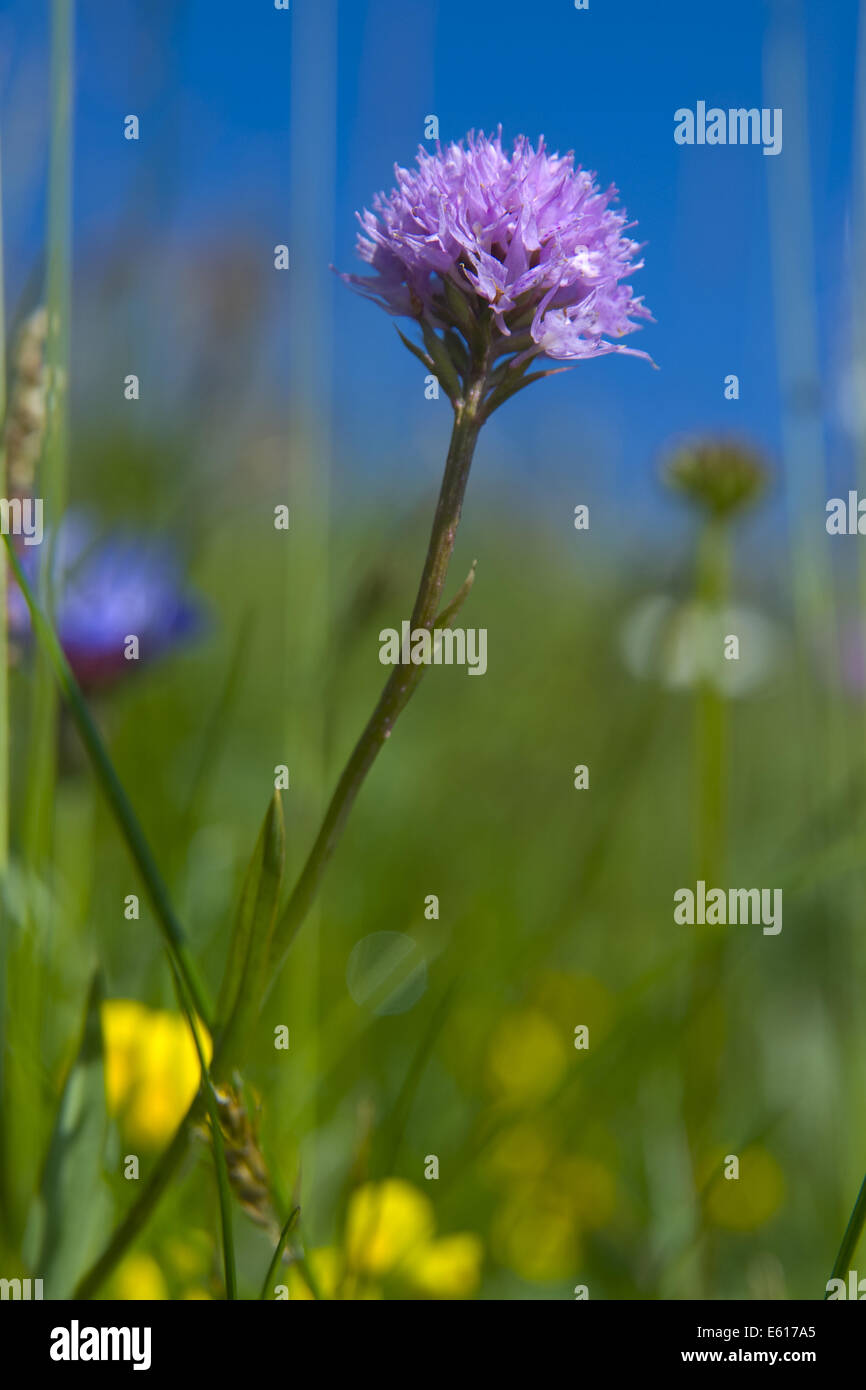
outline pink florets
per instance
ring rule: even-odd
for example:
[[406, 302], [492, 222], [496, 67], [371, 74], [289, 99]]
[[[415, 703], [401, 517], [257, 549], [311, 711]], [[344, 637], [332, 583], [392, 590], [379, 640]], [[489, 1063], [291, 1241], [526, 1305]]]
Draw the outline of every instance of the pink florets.
[[593, 175], [574, 165], [573, 155], [548, 154], [541, 139], [537, 149], [524, 137], [518, 138], [510, 155], [503, 150], [500, 133], [492, 139], [470, 133], [465, 142], [453, 143], [431, 154], [420, 148], [415, 169], [395, 168], [396, 188], [375, 198], [373, 209], [360, 215], [359, 255], [376, 273], [342, 278], [395, 315], [425, 320], [433, 327], [449, 326], [450, 316], [442, 311], [445, 281], [466, 297], [474, 313], [488, 305], [496, 331], [504, 337], [529, 330], [531, 355], [571, 361], [618, 351], [646, 357], [613, 341], [637, 329], [634, 320], [653, 317], [623, 279], [641, 267], [638, 244], [623, 234], [628, 226], [625, 213], [610, 208], [617, 190], [599, 191]]

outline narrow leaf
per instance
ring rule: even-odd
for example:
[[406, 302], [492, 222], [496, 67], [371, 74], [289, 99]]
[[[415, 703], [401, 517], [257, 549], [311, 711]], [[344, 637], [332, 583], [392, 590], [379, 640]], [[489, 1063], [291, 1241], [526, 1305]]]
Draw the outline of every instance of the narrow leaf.
[[481, 336], [478, 323], [473, 313], [466, 296], [451, 279], [446, 276], [444, 280], [444, 290], [447, 303], [456, 322], [466, 338], [471, 348], [478, 349], [481, 345]]
[[446, 628], [450, 626], [469, 594], [474, 583], [477, 561], [473, 561], [472, 565], [466, 579], [449, 605], [446, 606], [435, 620], [432, 629]]
[[402, 342], [422, 363], [429, 373], [434, 371], [434, 364], [432, 360], [398, 328], [396, 330]]
[[451, 400], [455, 401], [459, 399], [462, 389], [456, 366], [452, 360], [446, 345], [426, 322], [421, 319], [420, 324], [427, 352], [433, 361], [435, 371]]
[[185, 1015], [198, 1058], [201, 1074], [201, 1091], [211, 1122], [211, 1135], [220, 1212], [225, 1286], [227, 1301], [235, 1301], [237, 1297], [236, 1261], [234, 1248], [230, 1182], [224, 1140], [219, 1117], [219, 1104], [200, 1037], [192, 999], [179, 972], [172, 963], [178, 1000]]
[[99, 730], [69, 665], [54, 627], [37, 602], [9, 535], [4, 533], [3, 540], [16, 581], [29, 610], [35, 634], [50, 659], [56, 677], [93, 768], [95, 775], [148, 890], [170, 959], [182, 975], [200, 1016], [210, 1027], [211, 1009], [207, 992], [191, 955], [162, 877], [138, 819], [110, 757]]
[[264, 826], [257, 840], [242, 883], [240, 896], [216, 1007], [217, 1030], [225, 1024], [233, 1011], [245, 967], [257, 897], [263, 869], [264, 849]]
[[298, 1219], [300, 1214], [300, 1206], [295, 1206], [282, 1229], [272, 1258], [265, 1276], [259, 1297], [260, 1301], [266, 1301], [271, 1284], [280, 1262], [287, 1239]]
[[285, 857], [285, 830], [280, 794], [275, 791], [268, 808], [243, 886], [239, 911], [220, 996], [227, 1006], [220, 1016], [226, 1020], [218, 1045], [218, 1057], [214, 1060], [222, 1076], [234, 1064], [260, 1009], [266, 983], [268, 956], [281, 888]]
[[569, 366], [536, 371], [526, 376], [520, 376], [515, 372], [515, 381], [507, 381], [485, 398], [483, 412], [483, 416], [485, 420], [505, 401], [528, 385], [543, 378], [573, 369], [573, 365]]
[[97, 1251], [111, 1208], [110, 1197], [103, 1180], [102, 1164], [108, 1124], [105, 1094], [103, 1043], [100, 1013], [103, 995], [101, 979], [97, 972], [90, 986], [80, 1047], [62, 1091], [42, 1179], [40, 1197], [44, 1221], [40, 1251], [34, 1274], [44, 1280], [44, 1297], [57, 1300], [69, 1297], [76, 1279]]

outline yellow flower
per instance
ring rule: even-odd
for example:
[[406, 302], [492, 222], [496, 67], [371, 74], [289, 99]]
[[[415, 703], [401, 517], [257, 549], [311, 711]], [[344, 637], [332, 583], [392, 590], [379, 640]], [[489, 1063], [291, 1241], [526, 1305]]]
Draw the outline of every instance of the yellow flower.
[[[332, 1299], [336, 1296], [340, 1272], [339, 1251], [329, 1247], [311, 1251], [307, 1258], [311, 1273], [322, 1299]], [[295, 1263], [289, 1266], [286, 1281], [288, 1285], [290, 1299], [313, 1300], [315, 1296], [309, 1287], [299, 1266]], [[282, 1282], [279, 1277], [276, 1282]]]
[[554, 1139], [540, 1121], [531, 1122], [521, 1121], [504, 1130], [491, 1145], [485, 1164], [486, 1170], [494, 1181], [506, 1184], [519, 1179], [528, 1180], [540, 1177], [548, 1167], [554, 1147]]
[[568, 1059], [567, 1034], [544, 1014], [532, 1008], [506, 1015], [493, 1034], [487, 1056], [487, 1073], [492, 1089], [509, 1101], [525, 1103], [542, 1099], [556, 1087], [564, 1073]]
[[412, 1249], [428, 1242], [434, 1231], [433, 1206], [429, 1199], [404, 1180], [388, 1179], [378, 1184], [369, 1183], [354, 1191], [348, 1205], [346, 1225], [346, 1252], [350, 1269], [368, 1274], [381, 1275], [392, 1271]]
[[115, 1298], [122, 1301], [142, 1301], [165, 1300], [169, 1297], [167, 1285], [161, 1270], [155, 1259], [150, 1255], [141, 1253], [128, 1255], [117, 1269], [112, 1282], [112, 1293]]
[[555, 1164], [549, 1178], [557, 1192], [567, 1198], [579, 1226], [583, 1229], [595, 1229], [603, 1227], [612, 1217], [617, 1205], [616, 1179], [609, 1169], [595, 1159], [582, 1156], [563, 1158]]
[[720, 1150], [704, 1163], [699, 1174], [700, 1182], [708, 1184], [704, 1196], [704, 1207], [707, 1220], [713, 1225], [733, 1231], [749, 1231], [761, 1226], [773, 1216], [783, 1201], [785, 1193], [784, 1175], [779, 1165], [769, 1152], [760, 1146], [750, 1146], [739, 1155], [739, 1174], [737, 1178], [725, 1176], [727, 1156]]
[[[311, 1251], [306, 1258], [313, 1280], [322, 1299], [376, 1300], [381, 1297], [380, 1291], [374, 1286], [365, 1283], [360, 1286], [357, 1276], [345, 1270], [340, 1250], [330, 1247]], [[298, 1264], [294, 1263], [289, 1267], [286, 1277], [280, 1276], [275, 1282], [285, 1282], [288, 1287], [290, 1300], [310, 1301], [315, 1297]]]
[[345, 1298], [380, 1297], [379, 1291], [366, 1281], [388, 1277], [399, 1280], [417, 1293], [432, 1298], [468, 1298], [476, 1289], [481, 1275], [482, 1245], [478, 1237], [468, 1232], [434, 1239], [435, 1221], [432, 1200], [404, 1180], [391, 1178], [379, 1183], [368, 1183], [354, 1192], [348, 1205], [345, 1236], [346, 1276], [338, 1286], [338, 1296]]
[[[313, 1301], [314, 1296], [301, 1271], [297, 1265], [292, 1264], [285, 1276], [285, 1282], [288, 1288], [290, 1300]], [[283, 1282], [283, 1274], [277, 1278], [277, 1284]], [[314, 1255], [321, 1252], [311, 1252], [310, 1259]], [[323, 1289], [322, 1296], [326, 1297]]]
[[[105, 1049], [106, 1094], [109, 1111], [119, 1118], [125, 1137], [131, 1142], [146, 1148], [161, 1147], [171, 1136], [183, 1117], [199, 1086], [200, 1070], [197, 1053], [186, 1020], [179, 1014], [151, 1009], [130, 1000], [109, 1000], [103, 1005], [102, 1018]], [[201, 1039], [207, 1061], [211, 1056], [211, 1041], [203, 1026], [199, 1025]]]
[[469, 1298], [479, 1285], [483, 1250], [482, 1241], [475, 1234], [463, 1233], [434, 1240], [410, 1256], [407, 1262], [407, 1276], [417, 1291], [431, 1298], [456, 1299]]
[[494, 1250], [500, 1261], [528, 1281], [542, 1283], [555, 1282], [572, 1276], [578, 1267], [580, 1252], [577, 1225], [572, 1204], [568, 1195], [552, 1188], [534, 1185], [517, 1190], [499, 1211], [494, 1221], [492, 1236]]
[[172, 1272], [178, 1279], [191, 1282], [202, 1279], [211, 1268], [213, 1256], [213, 1242], [211, 1236], [203, 1230], [189, 1230], [181, 1237], [175, 1237], [166, 1241], [162, 1247], [166, 1263]]

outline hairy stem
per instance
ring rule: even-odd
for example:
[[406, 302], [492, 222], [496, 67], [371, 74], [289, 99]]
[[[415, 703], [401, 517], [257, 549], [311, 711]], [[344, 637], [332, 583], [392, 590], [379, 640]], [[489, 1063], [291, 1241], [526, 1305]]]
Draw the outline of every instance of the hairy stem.
[[[364, 780], [423, 675], [425, 666], [397, 666], [391, 674], [338, 782], [317, 837], [290, 898], [275, 926], [271, 958], [273, 979], [311, 905]], [[435, 627], [437, 615], [453, 549], [474, 450], [483, 420], [482, 404], [487, 377], [487, 356], [476, 368], [463, 399], [457, 403], [450, 445], [423, 571], [411, 618], [412, 627]], [[113, 1270], [146, 1223], [187, 1151], [189, 1126], [203, 1111], [202, 1095], [196, 1097], [167, 1150], [162, 1155], [138, 1197], [100, 1255], [80, 1281], [72, 1297], [83, 1299], [91, 1298]], [[451, 622], [471, 583], [467, 581], [459, 596], [438, 619], [441, 626]], [[220, 1045], [218, 1040], [210, 1073], [220, 1075]]]
[[[273, 938], [272, 971], [276, 975], [297, 932], [306, 917], [326, 869], [342, 833], [356, 797], [376, 757], [392, 733], [395, 723], [423, 677], [424, 665], [397, 665], [389, 678], [337, 784], [315, 842], [292, 893], [276, 925]], [[458, 405], [448, 456], [424, 567], [411, 617], [411, 629], [434, 626], [453, 549], [471, 463], [480, 428], [479, 409], [484, 379], [475, 382], [464, 404]]]

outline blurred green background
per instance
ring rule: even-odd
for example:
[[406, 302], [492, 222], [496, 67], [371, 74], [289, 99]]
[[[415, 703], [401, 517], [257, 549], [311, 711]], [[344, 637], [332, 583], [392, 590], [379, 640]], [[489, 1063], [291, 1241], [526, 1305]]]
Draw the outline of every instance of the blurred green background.
[[[736, 292], [778, 296], [758, 352], [762, 385], [738, 416], [724, 414], [722, 378], [743, 345], [736, 298], [721, 312], [727, 357], [712, 344], [711, 299], [725, 300], [728, 266], [713, 257], [702, 327], [711, 357], [700, 395], [695, 341], [675, 347], [694, 289], [667, 279], [691, 214], [667, 224], [653, 195], [658, 280], [641, 285], [666, 337], [641, 339], [670, 375], [611, 360], [533, 388], [482, 434], [449, 581], [453, 593], [475, 560], [477, 577], [460, 622], [489, 631], [485, 678], [442, 667], [429, 672], [364, 786], [316, 906], [273, 987], [243, 1077], [272, 1196], [235, 1223], [241, 1296], [256, 1297], [274, 1245], [273, 1218], [303, 1208], [285, 1280], [291, 1296], [376, 1297], [594, 1298], [820, 1298], [866, 1164], [863, 879], [866, 664], [854, 547], [827, 543], [823, 503], [859, 465], [862, 423], [816, 392], [841, 362], [856, 380], [856, 255], [823, 298], [800, 275], [815, 194], [794, 129], [805, 41], [798, 7], [758, 7], [740, 34], [751, 69], [791, 97], [792, 176], [757, 168], [772, 184], [756, 266]], [[362, 93], [348, 138], [344, 70], [354, 22], [341, 5], [303, 11], [285, 50], [256, 30], [235, 101], [240, 110], [271, 47], [285, 82], [259, 143], [240, 125], [227, 147], [229, 172], [171, 162], [171, 95], [198, 93], [205, 130], [231, 44], [222, 34], [203, 88], [199, 66], [155, 42], [159, 23], [201, 36], [194, 6], [158, 6], [146, 25], [122, 5], [126, 83], [82, 84], [110, 67], [94, 6], [79, 9], [76, 185], [82, 204], [73, 260], [69, 497], [110, 531], [123, 522], [173, 540], [204, 618], [200, 632], [162, 658], [90, 698], [212, 992], [218, 987], [241, 883], [279, 765], [287, 765], [288, 882], [300, 871], [331, 788], [383, 684], [378, 634], [409, 614], [450, 429], [446, 402], [425, 402], [420, 374], [385, 321], [329, 277], [343, 164], [365, 189], [419, 140], [427, 98], [463, 116], [453, 55], [413, 103], [398, 89], [399, 136], [376, 165]], [[21, 863], [22, 812], [33, 770], [34, 661], [20, 650], [11, 671], [12, 855], [4, 899], [0, 1275], [40, 1275], [47, 1220], [56, 1296], [66, 1296], [136, 1194], [123, 1157], [138, 1154], [144, 1180], [192, 1096], [198, 1077], [151, 912], [67, 718], [60, 716], [52, 853], [37, 871]], [[117, 1297], [222, 1297], [217, 1196], [207, 1144], [199, 1139], [156, 1213], [101, 1293]], [[42, 297], [42, 194], [23, 179], [27, 141], [43, 152], [49, 93], [47, 6], [16, 14], [4, 42], [35, 77], [3, 98], [14, 121], [6, 195], [8, 335]], [[727, 422], [758, 440], [770, 478], [767, 496], [728, 532], [729, 562], [707, 577], [707, 522], [659, 482], [660, 464], [683, 431], [716, 437]], [[108, 1109], [58, 1186], [45, 1160], [96, 965], [101, 968]], [[676, 926], [672, 896], [711, 864], [715, 886], [782, 888], [784, 928]], [[161, 140], [124, 155], [141, 163], [101, 223], [98, 128], [119, 131], [130, 85], [164, 113]], [[229, 215], [247, 150], [267, 194], [247, 221]], [[467, 121], [538, 122], [528, 97], [497, 110], [489, 87]], [[839, 195], [821, 210], [837, 234], [857, 200], [835, 167], [818, 170]], [[632, 207], [626, 130], [601, 146]], [[663, 141], [681, 90], [670, 73], [662, 94], [635, 97], [635, 110], [664, 108]], [[740, 633], [738, 670], [705, 651], [706, 631]], [[582, 122], [594, 157], [606, 123], [599, 106], [596, 127], [556, 109], [563, 147]], [[297, 271], [289, 290], [274, 284], [272, 246], [288, 239]], [[687, 209], [709, 197], [697, 164], [678, 187]], [[123, 402], [120, 378], [134, 369], [144, 382], [141, 402]], [[380, 66], [389, 58], [372, 42], [389, 13], [377, 4], [365, 34]], [[834, 39], [852, 48], [856, 6], [848, 6]], [[755, 169], [729, 165], [731, 186], [747, 193]], [[103, 1081], [91, 1076], [84, 1113], [93, 1118]], [[273, 529], [273, 508], [291, 506], [290, 531]], [[143, 895], [140, 920], [123, 916], [128, 894]], [[577, 503], [590, 506], [589, 531], [572, 527]], [[724, 1180], [727, 1155], [740, 1157], [739, 1181]], [[289, 1028], [289, 1050], [274, 1049], [276, 1026]], [[346, 267], [349, 218], [336, 234]]]

